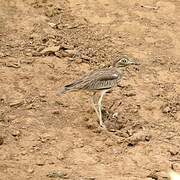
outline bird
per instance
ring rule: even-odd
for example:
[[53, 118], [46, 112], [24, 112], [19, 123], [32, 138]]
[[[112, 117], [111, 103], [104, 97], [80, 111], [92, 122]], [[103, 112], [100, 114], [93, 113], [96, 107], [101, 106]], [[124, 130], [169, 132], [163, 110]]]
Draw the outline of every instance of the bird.
[[[122, 79], [124, 69], [128, 66], [133, 65], [140, 65], [137, 62], [125, 55], [118, 57], [114, 62], [111, 67], [107, 68], [103, 68], [92, 71], [86, 74], [85, 75], [69, 84], [65, 85], [57, 94], [57, 95], [61, 95], [74, 91], [81, 91], [79, 90], [89, 91], [93, 92], [92, 99], [91, 99], [93, 107], [98, 117], [100, 126], [104, 128], [105, 128], [102, 117], [102, 102], [103, 96], [115, 86], [117, 86], [118, 82]], [[100, 96], [97, 104], [96, 104], [94, 99], [97, 92], [100, 92]]]

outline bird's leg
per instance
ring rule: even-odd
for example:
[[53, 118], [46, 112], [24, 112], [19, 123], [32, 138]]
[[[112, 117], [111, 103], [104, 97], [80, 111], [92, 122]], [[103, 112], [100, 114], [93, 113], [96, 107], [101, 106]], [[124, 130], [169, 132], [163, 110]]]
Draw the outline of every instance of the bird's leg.
[[99, 113], [95, 103], [94, 97], [96, 93], [93, 93], [93, 95], [91, 99], [92, 103], [92, 105], [99, 119]]
[[100, 125], [101, 127], [105, 127], [105, 126], [102, 120], [102, 99], [105, 94], [107, 91], [108, 90], [105, 90], [101, 91], [101, 94], [98, 102], [99, 116]]

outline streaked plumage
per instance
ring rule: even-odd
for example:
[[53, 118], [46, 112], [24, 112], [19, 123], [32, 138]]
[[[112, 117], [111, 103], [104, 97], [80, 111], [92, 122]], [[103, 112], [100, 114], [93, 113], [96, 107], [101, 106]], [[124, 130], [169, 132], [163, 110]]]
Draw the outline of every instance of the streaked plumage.
[[87, 74], [78, 80], [75, 81], [70, 84], [64, 86], [64, 91], [63, 89], [62, 93], [65, 93], [69, 91], [84, 90], [92, 91], [99, 90], [109, 89], [116, 85], [118, 81], [121, 77], [121, 73], [117, 71], [118, 70], [114, 67], [112, 68], [107, 68], [101, 69], [94, 71], [91, 72]]
[[126, 57], [123, 57], [114, 62], [113, 67], [109, 68], [105, 68], [93, 71], [85, 75], [79, 79], [69, 84], [64, 86], [63, 90], [58, 93], [60, 95], [68, 92], [80, 90], [94, 91], [95, 92], [100, 91], [101, 93], [101, 95], [98, 102], [98, 108], [97, 110], [96, 106], [93, 101], [94, 106], [93, 106], [97, 114], [100, 121], [100, 125], [104, 127], [102, 119], [101, 106], [102, 106], [101, 103], [103, 95], [110, 89], [115, 86], [122, 77], [122, 75], [124, 67], [135, 64], [138, 64], [130, 60]]

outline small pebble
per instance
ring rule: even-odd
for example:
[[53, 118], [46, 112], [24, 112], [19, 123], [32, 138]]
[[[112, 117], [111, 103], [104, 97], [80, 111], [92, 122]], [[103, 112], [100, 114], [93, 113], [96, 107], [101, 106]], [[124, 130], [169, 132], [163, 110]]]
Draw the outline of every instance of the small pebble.
[[22, 155], [26, 155], [28, 153], [26, 151], [22, 151], [21, 153]]
[[52, 110], [52, 114], [56, 114], [54, 115], [60, 114], [60, 111], [58, 110]]
[[17, 130], [13, 129], [12, 131], [11, 129], [11, 135], [15, 137], [17, 136], [21, 136], [19, 135], [21, 134], [19, 130]]
[[63, 172], [50, 172], [47, 174], [47, 177], [54, 178], [69, 179], [67, 173]]
[[45, 164], [44, 160], [40, 159], [36, 161], [36, 165], [40, 166], [44, 166]]
[[28, 167], [27, 172], [31, 174], [32, 173], [34, 172], [34, 169], [30, 168], [29, 169]]
[[114, 143], [111, 139], [107, 139], [105, 142], [106, 145], [109, 146], [113, 146]]
[[65, 158], [63, 154], [61, 153], [59, 153], [57, 157], [58, 160], [63, 160]]
[[10, 107], [18, 107], [22, 105], [23, 105], [24, 102], [21, 100], [16, 100], [10, 103]]
[[48, 55], [56, 52], [59, 51], [60, 47], [61, 46], [50, 46], [52, 47], [48, 47], [42, 50], [41, 53], [41, 54]]

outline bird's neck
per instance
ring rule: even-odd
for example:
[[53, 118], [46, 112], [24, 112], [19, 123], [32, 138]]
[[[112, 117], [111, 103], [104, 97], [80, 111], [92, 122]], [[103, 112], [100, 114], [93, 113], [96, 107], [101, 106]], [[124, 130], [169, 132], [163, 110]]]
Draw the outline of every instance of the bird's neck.
[[121, 74], [122, 74], [125, 68], [123, 67], [119, 67], [117, 68], [116, 66], [116, 70]]

